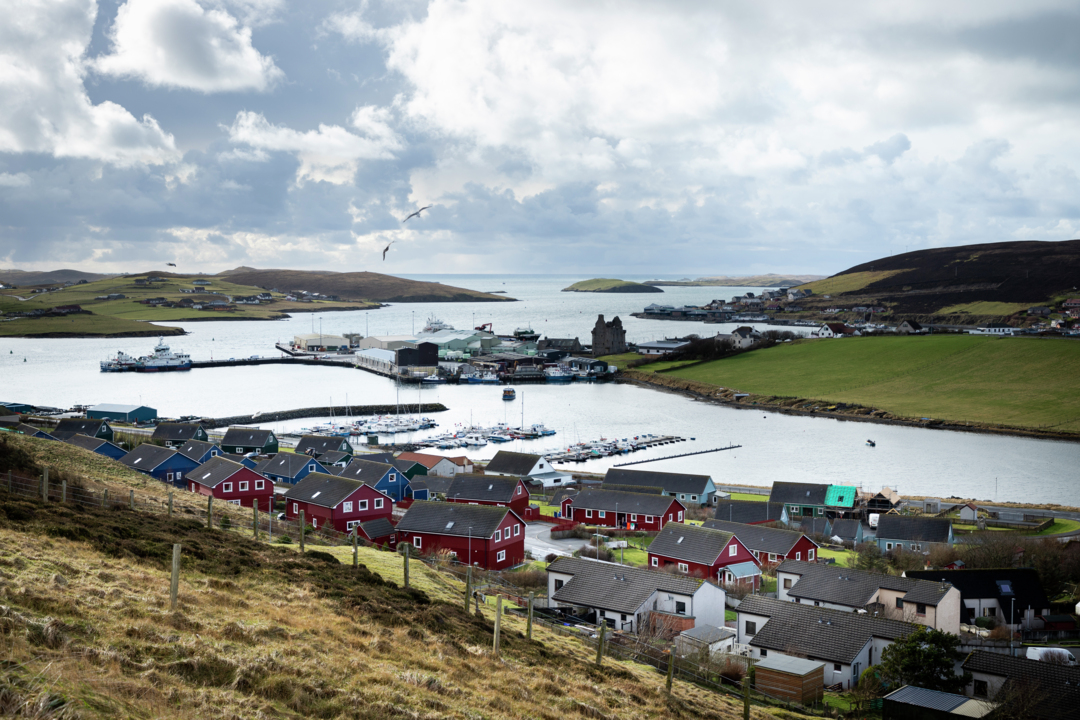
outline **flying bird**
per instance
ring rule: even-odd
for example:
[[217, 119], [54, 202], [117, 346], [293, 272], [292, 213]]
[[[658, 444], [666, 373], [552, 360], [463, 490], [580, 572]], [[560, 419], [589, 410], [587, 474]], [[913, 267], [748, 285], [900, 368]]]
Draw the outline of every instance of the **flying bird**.
[[385, 259], [386, 255], [390, 248], [392, 244], [393, 244], [397, 241], [391, 241], [386, 247], [383, 251], [382, 256], [383, 261], [385, 261]]
[[174, 263], [168, 262], [170, 263], [166, 263], [168, 267], [169, 266], [176, 267], [176, 264]]
[[416, 211], [405, 218], [402, 222], [405, 223], [410, 219], [414, 217], [418, 217], [424, 210], [428, 209], [433, 206], [425, 206]]

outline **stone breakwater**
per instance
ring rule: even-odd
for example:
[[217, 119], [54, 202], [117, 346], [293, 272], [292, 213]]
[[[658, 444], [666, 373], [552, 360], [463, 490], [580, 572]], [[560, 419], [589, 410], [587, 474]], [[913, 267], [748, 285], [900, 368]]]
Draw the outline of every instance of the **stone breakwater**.
[[[219, 418], [205, 418], [201, 421], [205, 428], [217, 428], [235, 425], [246, 425], [312, 417], [332, 417], [391, 415], [398, 413], [401, 406], [390, 404], [386, 405], [328, 406], [307, 408]], [[440, 412], [447, 411], [447, 407], [440, 403], [426, 403], [421, 406], [420, 414]]]

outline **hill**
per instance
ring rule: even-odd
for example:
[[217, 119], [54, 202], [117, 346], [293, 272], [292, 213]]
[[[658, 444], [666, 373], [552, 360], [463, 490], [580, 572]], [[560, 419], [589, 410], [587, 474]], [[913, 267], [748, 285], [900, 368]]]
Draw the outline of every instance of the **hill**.
[[943, 322], [979, 322], [1020, 312], [1031, 306], [1051, 304], [1069, 294], [1075, 294], [1080, 282], [1080, 239], [1060, 242], [1019, 241], [922, 250], [884, 258], [855, 266], [833, 276], [800, 286], [814, 291], [814, 296], [800, 303], [811, 309], [822, 309], [826, 305], [878, 305], [890, 308], [894, 315], [916, 317]]
[[509, 301], [513, 299], [491, 294], [454, 287], [435, 282], [418, 281], [370, 272], [347, 272], [281, 270], [240, 267], [217, 274], [228, 281], [261, 288], [292, 292], [306, 291], [338, 296], [342, 299], [405, 303], [414, 302], [452, 302]]
[[563, 289], [562, 292], [588, 292], [611, 293], [653, 293], [664, 292], [660, 288], [640, 283], [615, 279], [592, 279], [575, 283]]
[[69, 269], [64, 269], [52, 271], [26, 271], [15, 269], [0, 269], [0, 283], [9, 284], [22, 287], [58, 284], [65, 282], [77, 282], [84, 279], [88, 282], [115, 277], [115, 275], [92, 273]]
[[1069, 339], [1010, 338], [964, 335], [934, 335], [924, 336], [875, 337], [798, 341], [659, 374], [771, 397], [759, 401], [791, 406], [793, 398], [875, 407], [900, 418], [920, 418], [1080, 433], [1080, 375], [1062, 370], [1080, 365], [1080, 343]]
[[817, 275], [782, 275], [769, 273], [769, 274], [750, 276], [717, 276], [703, 277], [692, 280], [669, 281], [659, 280], [646, 281], [646, 284], [656, 286], [711, 286], [734, 287], [788, 287], [798, 285], [820, 279], [824, 276]]

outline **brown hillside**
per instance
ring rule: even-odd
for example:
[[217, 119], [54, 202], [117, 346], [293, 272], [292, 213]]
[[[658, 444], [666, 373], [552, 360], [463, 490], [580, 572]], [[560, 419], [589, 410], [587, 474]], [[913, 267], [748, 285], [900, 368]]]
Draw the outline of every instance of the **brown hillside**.
[[77, 282], [82, 279], [91, 282], [114, 277], [116, 275], [91, 273], [70, 269], [63, 269], [52, 271], [26, 271], [14, 269], [0, 269], [0, 282], [21, 287], [31, 287], [41, 285], [51, 285], [66, 282]]
[[430, 282], [412, 280], [370, 272], [339, 273], [324, 271], [306, 271], [267, 269], [263, 270], [241, 267], [218, 274], [235, 283], [275, 289], [282, 291], [307, 291], [339, 296], [343, 300], [367, 300], [381, 302], [454, 302], [505, 301], [513, 299], [491, 294]]

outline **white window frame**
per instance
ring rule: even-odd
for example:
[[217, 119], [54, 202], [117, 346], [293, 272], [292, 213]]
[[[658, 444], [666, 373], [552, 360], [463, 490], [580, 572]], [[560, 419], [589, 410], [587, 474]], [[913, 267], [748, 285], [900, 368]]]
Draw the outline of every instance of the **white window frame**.
[[309, 472], [315, 472], [315, 464], [313, 463], [311, 464], [309, 464], [308, 468]]
[[240, 492], [244, 492], [248, 491], [249, 487], [249, 481], [239, 481], [239, 485], [238, 490]]
[[497, 529], [495, 532], [494, 538], [494, 542], [500, 542], [502, 539], [502, 534], [501, 529]]
[[893, 548], [893, 543], [889, 542], [886, 542], [886, 551], [891, 551]]
[[592, 518], [592, 510], [590, 509], [585, 509], [585, 516], [588, 520]]
[[796, 555], [795, 559], [798, 561], [801, 561], [801, 551], [796, 551]]
[[646, 523], [650, 523], [654, 522], [654, 518], [650, 515], [646, 515], [645, 517], [645, 521]]
[[678, 565], [678, 570], [683, 573], [688, 573], [688, 565], [687, 563], [679, 562]]
[[516, 537], [520, 535], [520, 530], [521, 526], [519, 524], [515, 524], [514, 527], [514, 536]]
[[231, 492], [232, 492], [232, 483], [230, 482], [226, 482], [222, 484], [222, 491], [226, 493]]
[[630, 521], [636, 523], [637, 521], [637, 515], [635, 514], [631, 514], [630, 519]]
[[808, 549], [808, 561], [813, 561], [815, 558], [815, 551], [814, 549], [810, 549], [809, 551]]
[[413, 545], [418, 549], [422, 547], [422, 540], [421, 536], [418, 535], [413, 537]]
[[598, 512], [598, 519], [602, 519], [606, 518], [606, 511], [600, 510]]
[[255, 483], [255, 490], [263, 490], [265, 486], [265, 482], [262, 480], [256, 480]]
[[506, 556], [506, 551], [504, 550], [500, 550], [497, 554], [497, 562], [501, 562], [505, 560]]
[[353, 520], [346, 523], [348, 532], [352, 530], [363, 521], [357, 520]]
[[299, 512], [298, 507], [298, 503], [294, 502], [293, 505], [293, 514], [297, 516]]
[[695, 495], [691, 495], [691, 501], [697, 501], [697, 496]]
[[775, 553], [768, 553], [768, 558], [770, 562], [777, 562], [777, 554]]
[[368, 510], [368, 502], [365, 498], [358, 501], [358, 511], [363, 512]]
[[658, 559], [657, 557], [653, 557], [649, 560], [651, 561], [650, 563], [652, 567], [658, 567]]
[[236, 447], [235, 451], [237, 455], [238, 454], [243, 454], [243, 448], [239, 447]]
[[226, 500], [227, 503], [239, 506], [241, 505], [241, 501], [238, 499], [234, 499], [232, 500]]
[[516, 494], [520, 495], [522, 491], [522, 488], [519, 483], [516, 489]]
[[683, 519], [684, 514], [682, 510], [678, 511], [678, 521], [682, 523]]
[[733, 543], [729, 547], [729, 557], [733, 557], [737, 555], [738, 549], [737, 545]]
[[384, 504], [383, 502], [383, 498], [375, 498], [374, 501], [374, 509], [382, 509]]
[[389, 482], [393, 483], [396, 482], [397, 478], [396, 474], [392, 472], [389, 476]]
[[345, 501], [343, 502], [342, 513], [353, 513], [353, 501]]

